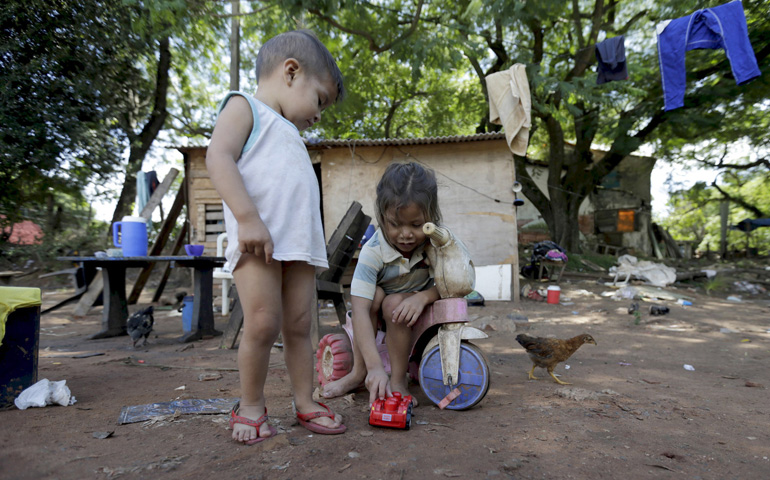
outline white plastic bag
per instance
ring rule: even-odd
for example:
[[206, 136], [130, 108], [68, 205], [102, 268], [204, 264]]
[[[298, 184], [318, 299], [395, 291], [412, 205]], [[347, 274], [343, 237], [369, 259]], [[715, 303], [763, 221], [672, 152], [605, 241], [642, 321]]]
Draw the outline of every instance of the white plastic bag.
[[74, 404], [76, 401], [75, 397], [71, 395], [70, 389], [66, 385], [66, 380], [52, 382], [47, 379], [43, 379], [33, 385], [22, 391], [20, 395], [14, 400], [15, 405], [22, 410], [31, 407], [42, 407], [55, 404], [66, 406]]

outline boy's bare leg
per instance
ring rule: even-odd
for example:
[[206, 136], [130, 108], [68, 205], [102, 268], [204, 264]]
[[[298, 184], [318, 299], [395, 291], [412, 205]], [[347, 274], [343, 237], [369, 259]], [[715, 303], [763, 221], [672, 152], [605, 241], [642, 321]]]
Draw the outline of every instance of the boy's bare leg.
[[[351, 372], [339, 379], [328, 383], [323, 387], [321, 394], [324, 398], [332, 398], [344, 395], [362, 385], [366, 377], [367, 370], [355, 337], [352, 342], [353, 360], [353, 366]], [[382, 302], [385, 297], [385, 291], [380, 287], [377, 286], [370, 313], [373, 329], [376, 335], [377, 329], [377, 323], [379, 312]]]
[[[318, 308], [313, 303], [315, 284], [315, 268], [304, 262], [284, 262], [282, 291], [283, 305], [283, 323], [281, 331], [284, 344], [284, 358], [292, 385], [295, 405], [298, 412], [305, 414], [319, 411], [326, 412], [324, 408], [319, 405], [312, 399], [314, 363], [310, 336], [311, 308]], [[332, 428], [338, 427], [342, 422], [342, 416], [336, 415], [334, 419], [327, 417], [320, 417], [310, 420], [314, 423]]]
[[[280, 300], [281, 292], [281, 262], [274, 261], [269, 265], [265, 263], [263, 258], [250, 254], [243, 254], [233, 275], [239, 291], [239, 300], [242, 304], [244, 315], [243, 331], [237, 355], [238, 359], [241, 394], [240, 405], [238, 415], [255, 420], [259, 419], [266, 411], [266, 403], [264, 395], [264, 387], [268, 370], [271, 348], [280, 331], [282, 308]], [[232, 436], [235, 441], [244, 442], [257, 438], [270, 436], [270, 431], [266, 421], [257, 432], [256, 427], [240, 424], [234, 424]]]
[[[390, 379], [392, 391], [401, 393], [404, 396], [410, 395], [407, 378], [408, 361], [410, 353], [412, 328], [403, 323], [394, 323], [391, 318], [393, 310], [400, 304], [407, 294], [393, 294], [385, 298], [382, 305], [383, 313], [383, 320], [387, 323], [386, 332], [386, 343], [390, 359], [391, 369], [391, 375]], [[413, 398], [413, 405], [415, 408], [418, 404], [416, 398]]]

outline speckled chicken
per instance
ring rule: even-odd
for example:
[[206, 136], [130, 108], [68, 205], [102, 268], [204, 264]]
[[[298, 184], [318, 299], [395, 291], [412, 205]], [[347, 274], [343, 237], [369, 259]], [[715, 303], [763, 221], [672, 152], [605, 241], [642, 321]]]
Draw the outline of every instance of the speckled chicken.
[[560, 339], [552, 338], [534, 337], [524, 334], [519, 334], [516, 338], [517, 342], [525, 348], [530, 358], [533, 363], [533, 367], [529, 373], [529, 379], [539, 379], [533, 375], [535, 367], [545, 368], [554, 380], [558, 383], [563, 385], [567, 385], [570, 383], [561, 381], [554, 375], [553, 371], [557, 364], [567, 360], [583, 344], [588, 343], [596, 345], [596, 342], [591, 335], [586, 334], [582, 334], [569, 339]]
[[134, 349], [142, 338], [143, 339], [142, 346], [146, 345], [148, 337], [153, 328], [154, 322], [153, 313], [154, 309], [153, 305], [132, 314], [127, 321], [127, 331], [131, 338]]

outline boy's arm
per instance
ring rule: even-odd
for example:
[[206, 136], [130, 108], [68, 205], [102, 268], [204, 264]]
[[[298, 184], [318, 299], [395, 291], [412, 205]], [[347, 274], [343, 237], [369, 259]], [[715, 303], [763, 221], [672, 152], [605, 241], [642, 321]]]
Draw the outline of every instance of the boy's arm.
[[206, 155], [206, 165], [211, 180], [216, 190], [233, 213], [238, 223], [239, 250], [244, 253], [253, 253], [259, 256], [264, 254], [266, 263], [271, 263], [273, 251], [273, 243], [268, 230], [264, 224], [254, 203], [250, 197], [236, 163], [253, 127], [253, 115], [248, 101], [239, 94], [230, 98], [218, 117]]
[[375, 334], [369, 314], [372, 304], [372, 300], [356, 296], [351, 296], [353, 328], [354, 332], [354, 338], [365, 364], [367, 371], [365, 383], [370, 393], [370, 405], [377, 398], [383, 399], [392, 395], [388, 376], [385, 372], [384, 366], [375, 342]]
[[393, 312], [392, 321], [395, 323], [405, 323], [410, 327], [414, 325], [426, 306], [431, 304], [440, 299], [440, 295], [435, 285], [429, 289], [415, 293], [404, 300]]

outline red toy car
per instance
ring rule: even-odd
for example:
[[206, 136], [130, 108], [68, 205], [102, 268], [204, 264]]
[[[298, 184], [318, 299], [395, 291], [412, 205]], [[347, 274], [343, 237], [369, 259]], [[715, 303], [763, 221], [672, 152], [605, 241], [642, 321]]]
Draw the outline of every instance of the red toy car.
[[369, 425], [376, 426], [395, 428], [408, 430], [411, 426], [412, 410], [412, 395], [402, 398], [400, 392], [394, 392], [392, 396], [385, 399], [376, 399], [372, 406], [369, 421]]

